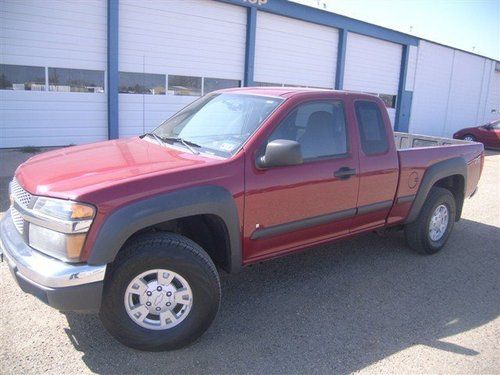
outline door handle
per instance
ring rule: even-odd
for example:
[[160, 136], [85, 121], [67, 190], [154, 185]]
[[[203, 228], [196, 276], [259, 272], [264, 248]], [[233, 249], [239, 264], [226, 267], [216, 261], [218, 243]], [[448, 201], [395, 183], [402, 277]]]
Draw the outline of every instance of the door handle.
[[334, 172], [334, 176], [339, 178], [343, 180], [348, 179], [352, 176], [356, 174], [356, 170], [348, 167], [341, 167], [341, 168]]

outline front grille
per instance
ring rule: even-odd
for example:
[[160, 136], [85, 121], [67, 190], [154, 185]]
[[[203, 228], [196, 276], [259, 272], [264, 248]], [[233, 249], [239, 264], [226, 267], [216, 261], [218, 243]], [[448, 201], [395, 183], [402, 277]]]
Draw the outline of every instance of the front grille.
[[23, 189], [19, 184], [16, 179], [13, 179], [11, 183], [11, 193], [16, 201], [22, 206], [26, 208], [27, 208], [32, 199], [32, 195]]
[[[32, 195], [23, 189], [19, 184], [16, 179], [13, 179], [10, 185], [10, 190], [13, 197], [16, 202], [21, 206], [27, 209], [30, 203], [32, 199]], [[18, 211], [12, 206], [11, 209], [11, 213], [12, 219], [16, 228], [19, 232], [19, 233], [23, 234], [24, 230], [24, 220]]]
[[24, 220], [18, 211], [13, 207], [11, 207], [11, 216], [14, 224], [19, 233], [23, 234], [24, 230]]

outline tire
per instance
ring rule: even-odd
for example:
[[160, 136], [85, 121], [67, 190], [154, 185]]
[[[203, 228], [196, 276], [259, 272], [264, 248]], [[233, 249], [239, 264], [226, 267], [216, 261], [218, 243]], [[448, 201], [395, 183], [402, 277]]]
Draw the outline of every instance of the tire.
[[[453, 195], [449, 190], [438, 187], [433, 187], [430, 191], [426, 200], [416, 220], [411, 223], [406, 225], [404, 229], [405, 237], [406, 241], [410, 248], [421, 254], [428, 255], [437, 253], [443, 248], [447, 241], [454, 225], [456, 214], [456, 203]], [[432, 220], [435, 213], [437, 222], [441, 224], [441, 228], [446, 228], [441, 231], [430, 231]], [[438, 214], [445, 211], [442, 207], [446, 208], [448, 220], [445, 227], [444, 221], [439, 221], [441, 216]], [[439, 227], [439, 224], [434, 224], [433, 228]], [[439, 207], [440, 212], [436, 213]]]
[[476, 137], [471, 134], [467, 134], [462, 137], [463, 140], [475, 142], [476, 141]]
[[[126, 346], [145, 351], [154, 351], [175, 350], [190, 344], [202, 335], [208, 328], [217, 314], [220, 303], [221, 293], [219, 276], [215, 266], [206, 252], [194, 242], [180, 235], [169, 233], [154, 233], [140, 236], [128, 243], [121, 250], [106, 275], [100, 312], [100, 318], [104, 326], [113, 337]], [[163, 309], [157, 316], [149, 311], [153, 309]], [[181, 318], [176, 318], [177, 313]]]

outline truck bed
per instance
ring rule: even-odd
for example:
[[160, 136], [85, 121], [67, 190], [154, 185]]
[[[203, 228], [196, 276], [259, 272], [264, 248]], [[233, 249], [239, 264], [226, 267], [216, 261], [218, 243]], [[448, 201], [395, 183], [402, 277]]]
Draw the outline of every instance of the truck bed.
[[480, 143], [447, 138], [411, 134], [407, 133], [395, 132], [394, 135], [400, 167], [400, 179], [398, 188], [397, 197], [411, 195], [416, 193], [424, 175], [425, 171], [435, 164], [453, 158], [462, 158], [465, 162], [467, 166], [467, 176], [465, 190], [465, 197], [470, 196], [474, 191], [477, 185], [482, 169], [484, 146]]

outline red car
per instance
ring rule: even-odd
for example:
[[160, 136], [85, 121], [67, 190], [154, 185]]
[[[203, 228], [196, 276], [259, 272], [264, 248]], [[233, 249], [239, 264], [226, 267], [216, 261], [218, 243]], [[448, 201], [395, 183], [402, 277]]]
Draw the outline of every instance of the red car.
[[458, 139], [462, 139], [468, 141], [474, 141], [483, 143], [487, 147], [496, 148], [500, 148], [500, 118], [491, 122], [481, 126], [462, 129], [457, 132], [453, 135], [453, 138]]
[[13, 275], [23, 290], [62, 311], [98, 311], [105, 328], [123, 344], [143, 350], [175, 349], [191, 343], [206, 330], [216, 315], [221, 299], [221, 287], [217, 268], [233, 273], [247, 265], [291, 253], [334, 240], [355, 236], [365, 232], [392, 228], [403, 229], [410, 247], [421, 254], [435, 254], [443, 248], [461, 214], [464, 199], [474, 195], [483, 165], [483, 144], [400, 133], [394, 134], [384, 103], [376, 96], [338, 91], [281, 88], [244, 88], [213, 92], [191, 104], [151, 132], [138, 137], [67, 148], [35, 156], [19, 167], [11, 184], [12, 206], [0, 222], [0, 243]]

